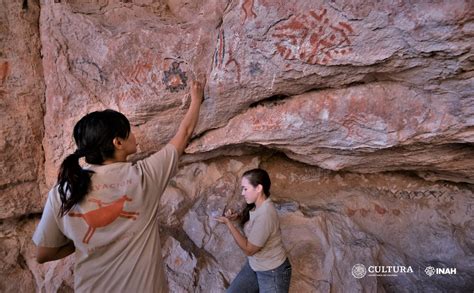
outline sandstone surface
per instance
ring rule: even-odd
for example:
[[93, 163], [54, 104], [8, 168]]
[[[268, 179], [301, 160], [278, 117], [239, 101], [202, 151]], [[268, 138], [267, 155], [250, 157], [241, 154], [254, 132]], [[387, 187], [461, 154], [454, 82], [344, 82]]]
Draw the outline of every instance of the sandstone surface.
[[[272, 197], [278, 209], [284, 243], [294, 268], [290, 292], [472, 292], [474, 276], [474, 96], [473, 65], [474, 9], [472, 1], [394, 1], [192, 0], [0, 0], [0, 235], [0, 292], [72, 292], [74, 257], [42, 265], [36, 264], [31, 236], [38, 221], [48, 191], [55, 183], [57, 170], [64, 157], [75, 150], [71, 132], [76, 121], [87, 112], [113, 107], [129, 117], [140, 148], [132, 160], [140, 159], [159, 149], [173, 136], [189, 104], [189, 84], [192, 79], [207, 79], [199, 125], [176, 174], [161, 198], [158, 218], [166, 272], [172, 292], [223, 292], [246, 260], [225, 227], [212, 219], [226, 208], [239, 209], [244, 205], [240, 193], [240, 175], [249, 168], [262, 167], [269, 171], [272, 181]], [[351, 272], [355, 264], [370, 266], [403, 266], [413, 268], [413, 272], [355, 278]], [[426, 275], [425, 268], [456, 268], [456, 275]]]

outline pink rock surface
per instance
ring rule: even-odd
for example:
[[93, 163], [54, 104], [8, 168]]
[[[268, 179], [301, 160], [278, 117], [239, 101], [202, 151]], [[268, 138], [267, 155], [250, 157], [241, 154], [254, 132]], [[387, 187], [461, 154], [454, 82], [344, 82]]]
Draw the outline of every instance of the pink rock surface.
[[42, 208], [40, 188], [43, 181], [43, 166], [44, 156], [41, 142], [44, 134], [43, 116], [44, 110], [44, 83], [41, 62], [38, 23], [40, 8], [38, 4], [30, 3], [28, 10], [22, 9], [20, 1], [2, 1], [0, 12], [0, 117], [0, 219], [19, 216], [33, 212], [39, 212]]
[[[148, 153], [166, 142], [173, 135], [186, 104], [187, 83], [194, 77], [207, 75], [208, 84], [198, 132], [206, 134], [200, 141], [210, 142], [203, 148], [190, 148], [192, 152], [208, 151], [219, 145], [257, 143], [284, 150], [292, 158], [334, 170], [375, 171], [405, 169], [439, 174], [437, 178], [472, 182], [466, 166], [471, 163], [472, 153], [468, 144], [473, 142], [472, 128], [474, 111], [469, 71], [470, 42], [461, 36], [469, 33], [467, 3], [460, 1], [408, 7], [404, 5], [370, 3], [360, 6], [339, 2], [327, 5], [322, 2], [291, 2], [244, 1], [240, 4], [208, 1], [192, 5], [178, 2], [166, 5], [162, 3], [140, 5], [122, 2], [105, 5], [79, 5], [80, 1], [69, 4], [48, 2], [43, 5], [41, 24], [46, 86], [46, 126], [60, 120], [65, 127], [45, 129], [46, 181], [51, 184], [60, 161], [73, 149], [70, 132], [73, 125], [84, 113], [97, 109], [112, 108], [123, 111], [137, 128], [141, 151]], [[256, 119], [252, 129], [232, 130], [237, 136], [227, 138], [229, 120], [237, 126], [239, 117], [247, 117], [256, 111], [248, 106], [272, 97], [280, 97], [282, 104], [275, 110], [259, 110], [261, 115], [273, 115]], [[271, 119], [283, 119], [277, 111], [290, 113], [284, 123], [273, 125]], [[256, 139], [260, 135], [271, 137], [277, 132], [278, 143]], [[214, 143], [211, 137], [216, 131], [222, 133]], [[449, 164], [454, 159], [462, 161], [460, 166]], [[305, 98], [290, 96], [304, 92]], [[344, 89], [319, 91], [327, 87]], [[420, 156], [420, 146], [428, 151]], [[447, 6], [451, 9], [449, 13], [442, 13]]]
[[332, 170], [347, 170], [359, 172], [378, 172], [392, 170], [410, 170], [429, 171], [447, 176], [458, 175], [461, 181], [473, 182], [474, 171], [471, 167], [474, 163], [474, 148], [466, 144], [474, 141], [474, 133], [471, 126], [463, 123], [471, 118], [474, 106], [464, 101], [455, 104], [449, 96], [433, 96], [428, 93], [394, 83], [379, 82], [336, 90], [314, 91], [282, 100], [264, 103], [230, 119], [225, 127], [209, 131], [203, 136], [192, 142], [187, 151], [191, 153], [208, 152], [228, 145], [263, 145], [271, 149], [282, 151], [289, 157], [302, 162]]
[[[294, 268], [290, 292], [406, 292], [464, 291], [474, 287], [472, 280], [473, 220], [474, 101], [472, 40], [474, 23], [472, 2], [462, 0], [429, 2], [386, 1], [204, 0], [136, 0], [96, 1], [74, 0], [14, 1], [0, 0], [0, 214], [0, 292], [68, 292], [72, 291], [74, 257], [44, 265], [36, 264], [31, 236], [39, 217], [47, 190], [55, 184], [57, 170], [64, 157], [75, 149], [71, 134], [73, 125], [87, 112], [111, 108], [124, 112], [130, 119], [139, 144], [139, 153], [131, 159], [141, 158], [160, 148], [173, 136], [188, 105], [189, 82], [194, 78], [208, 79], [199, 123], [180, 170], [161, 199], [160, 221], [164, 256], [170, 287], [176, 292], [222, 292], [236, 275], [245, 259], [225, 227], [212, 220], [212, 215], [228, 208], [238, 209], [243, 205], [239, 190], [240, 175], [246, 170], [262, 165], [272, 175], [272, 196], [277, 203], [285, 245]], [[392, 277], [353, 278], [351, 271], [354, 264], [412, 266], [416, 272]], [[423, 270], [428, 266], [457, 268], [457, 275], [428, 277]]]

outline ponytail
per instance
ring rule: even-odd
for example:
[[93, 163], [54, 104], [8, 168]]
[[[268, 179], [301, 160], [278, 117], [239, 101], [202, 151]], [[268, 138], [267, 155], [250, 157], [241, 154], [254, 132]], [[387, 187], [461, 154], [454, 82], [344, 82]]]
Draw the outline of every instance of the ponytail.
[[85, 155], [84, 153], [78, 150], [74, 153], [66, 157], [64, 161], [62, 162], [58, 176], [58, 189], [61, 201], [61, 207], [59, 213], [61, 217], [68, 213], [71, 209], [73, 207], [84, 199], [90, 188], [90, 184], [91, 180], [90, 176], [93, 171], [82, 169], [79, 163], [79, 159]]
[[255, 204], [253, 203], [251, 204], [246, 204], [245, 208], [244, 209], [241, 214], [240, 219], [240, 223], [241, 227], [244, 227], [245, 223], [249, 220], [250, 216], [250, 211], [255, 208]]

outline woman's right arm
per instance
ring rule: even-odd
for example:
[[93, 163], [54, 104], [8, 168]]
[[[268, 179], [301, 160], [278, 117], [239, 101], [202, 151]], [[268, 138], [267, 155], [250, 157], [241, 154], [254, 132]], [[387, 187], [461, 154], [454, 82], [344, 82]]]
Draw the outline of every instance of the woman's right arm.
[[33, 235], [33, 239], [32, 239], [36, 246], [36, 258], [39, 263], [42, 263], [63, 258], [75, 252], [75, 247], [72, 241], [65, 236], [58, 225], [58, 221], [60, 205], [57, 187], [51, 190], [50, 192], [42, 214], [41, 219]]
[[231, 221], [227, 221], [227, 223], [226, 224], [234, 239], [237, 244], [247, 256], [251, 256], [260, 251], [262, 247], [259, 247], [254, 245], [244, 236], [242, 234], [234, 225]]
[[37, 262], [41, 264], [50, 261], [61, 259], [75, 252], [75, 247], [73, 242], [72, 241], [61, 247], [50, 247], [38, 246], [37, 248], [37, 252], [36, 256]]
[[221, 223], [225, 223], [234, 239], [236, 243], [247, 256], [251, 256], [258, 252], [263, 247], [256, 246], [249, 242], [247, 238], [235, 227], [231, 220], [232, 216], [229, 212], [229, 214], [226, 213], [226, 216], [217, 217], [216, 220]]
[[177, 150], [179, 155], [181, 155], [186, 147], [197, 123], [199, 116], [199, 112], [200, 108], [203, 98], [203, 91], [204, 85], [196, 81], [192, 81], [191, 86], [191, 102], [190, 106], [181, 123], [175, 136], [171, 139], [170, 144], [173, 144]]

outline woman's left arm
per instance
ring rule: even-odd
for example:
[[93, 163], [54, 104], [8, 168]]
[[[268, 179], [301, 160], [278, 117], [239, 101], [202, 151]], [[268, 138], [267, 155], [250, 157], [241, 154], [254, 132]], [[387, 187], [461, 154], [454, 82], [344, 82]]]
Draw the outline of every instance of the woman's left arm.
[[73, 242], [72, 241], [60, 247], [50, 247], [38, 246], [37, 249], [37, 253], [36, 257], [37, 261], [41, 264], [50, 261], [61, 259], [75, 252], [75, 247]]

